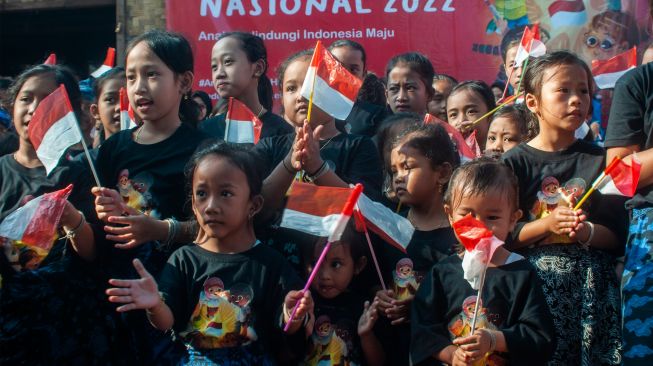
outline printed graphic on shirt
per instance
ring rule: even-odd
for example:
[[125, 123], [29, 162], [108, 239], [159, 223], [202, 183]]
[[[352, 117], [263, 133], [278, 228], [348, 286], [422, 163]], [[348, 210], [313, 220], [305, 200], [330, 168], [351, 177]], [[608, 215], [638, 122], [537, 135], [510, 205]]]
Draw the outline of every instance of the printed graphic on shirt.
[[199, 296], [199, 300], [191, 317], [190, 322], [191, 331], [182, 333], [183, 337], [189, 341], [194, 348], [210, 349], [232, 347], [246, 345], [257, 340], [257, 335], [251, 325], [253, 321], [250, 305], [253, 299], [253, 290], [249, 285], [242, 283], [237, 283], [227, 289], [221, 279], [216, 277], [210, 277], [204, 282], [203, 289]]
[[[587, 185], [584, 179], [580, 178], [572, 178], [562, 186], [555, 177], [549, 176], [542, 180], [541, 190], [537, 195], [537, 199], [530, 211], [530, 219], [535, 220], [549, 216], [555, 208], [561, 205], [568, 207], [573, 207], [585, 192]], [[559, 235], [553, 234], [542, 240], [540, 244], [563, 243], [569, 243], [573, 241], [566, 235]]]
[[[451, 339], [465, 337], [472, 334], [471, 328], [476, 304], [477, 300], [477, 296], [469, 296], [463, 301], [462, 310], [459, 315], [453, 318], [448, 327]], [[478, 314], [476, 324], [476, 329], [483, 329], [496, 330], [498, 329], [493, 322], [494, 318], [499, 317], [489, 313], [487, 308], [484, 308], [482, 299], [480, 299]], [[473, 363], [474, 366], [506, 365], [505, 359], [496, 354], [490, 354]]]
[[157, 214], [154, 200], [149, 190], [154, 182], [153, 176], [146, 172], [142, 172], [131, 178], [128, 169], [124, 169], [119, 173], [117, 188], [123, 200], [128, 206], [137, 210], [144, 214], [151, 216], [155, 218], [160, 218], [158, 212]]
[[416, 292], [423, 276], [414, 270], [413, 261], [409, 258], [402, 258], [397, 262], [393, 276], [393, 291], [397, 300], [404, 300], [413, 296]]
[[347, 366], [354, 366], [358, 364], [351, 361], [353, 346], [353, 341], [352, 332], [355, 331], [352, 324], [345, 320], [334, 324], [328, 315], [321, 315], [315, 321], [311, 338], [310, 350], [304, 364], [313, 366], [317, 365], [322, 366], [340, 365]]

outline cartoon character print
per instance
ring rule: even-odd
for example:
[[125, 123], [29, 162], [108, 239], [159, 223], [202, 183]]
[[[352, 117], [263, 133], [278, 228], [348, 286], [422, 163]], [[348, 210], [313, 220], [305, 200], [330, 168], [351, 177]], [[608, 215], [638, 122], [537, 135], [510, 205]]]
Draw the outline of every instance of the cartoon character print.
[[189, 340], [194, 347], [209, 349], [232, 347], [249, 344], [258, 338], [254, 329], [251, 325], [253, 321], [250, 306], [254, 296], [252, 288], [248, 284], [237, 283], [229, 291], [225, 286], [222, 280], [216, 277], [210, 277], [204, 282], [203, 289], [199, 296], [199, 300], [191, 317], [188, 332], [182, 332], [182, 336]]
[[[472, 323], [477, 300], [477, 296], [469, 296], [463, 301], [461, 313], [453, 318], [448, 325], [448, 329], [452, 340], [456, 338], [465, 337], [472, 333], [471, 328]], [[476, 325], [476, 329], [483, 329], [497, 330], [496, 325], [490, 320], [494, 317], [488, 313], [488, 309], [483, 307], [483, 302], [479, 298], [479, 307]], [[505, 360], [501, 357], [495, 354], [490, 354], [475, 362], [471, 365], [478, 366], [506, 365]]]
[[[572, 178], [561, 186], [555, 177], [549, 176], [543, 179], [541, 186], [541, 190], [537, 195], [537, 199], [530, 211], [530, 219], [534, 220], [546, 217], [552, 213], [554, 209], [560, 205], [568, 207], [573, 207], [583, 195], [587, 186], [585, 180], [581, 178]], [[543, 240], [541, 244], [562, 243], [569, 243], [573, 241], [566, 235], [559, 235], [553, 234]]]
[[410, 258], [402, 258], [397, 262], [395, 270], [393, 273], [393, 290], [397, 300], [404, 300], [413, 296], [416, 292], [419, 286], [418, 275], [414, 270], [413, 263]]
[[153, 177], [149, 173], [145, 172], [140, 173], [131, 179], [128, 169], [124, 169], [119, 174], [117, 187], [119, 192], [123, 199], [124, 203], [128, 206], [137, 210], [147, 215], [157, 218], [160, 216], [158, 214], [154, 209], [155, 204], [152, 196], [149, 191], [154, 181]]
[[304, 364], [314, 366], [348, 366], [352, 364], [348, 362], [348, 350], [346, 342], [339, 336], [336, 330], [336, 325], [332, 323], [330, 317], [326, 315], [321, 315], [315, 321], [311, 338], [311, 347]]

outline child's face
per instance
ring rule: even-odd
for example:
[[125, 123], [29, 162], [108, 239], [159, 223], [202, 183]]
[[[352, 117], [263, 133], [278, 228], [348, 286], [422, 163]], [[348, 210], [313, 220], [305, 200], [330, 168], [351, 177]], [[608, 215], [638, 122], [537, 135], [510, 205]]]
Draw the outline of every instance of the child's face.
[[454, 85], [447, 80], [437, 80], [433, 82], [434, 94], [432, 98], [428, 104], [428, 112], [433, 115], [445, 121], [447, 120], [446, 107], [446, 102], [449, 95]]
[[180, 101], [192, 82], [192, 73], [188, 72], [182, 75], [177, 75], [149, 48], [145, 42], [139, 42], [127, 56], [126, 63], [127, 90], [130, 103], [135, 107], [134, 111], [141, 120], [148, 122], [170, 124], [176, 123], [180, 120], [178, 114]]
[[543, 73], [541, 91], [539, 100], [532, 94], [526, 95], [526, 104], [529, 109], [538, 116], [541, 131], [559, 131], [572, 134], [588, 117], [590, 104], [590, 98], [587, 74], [580, 65], [562, 65], [545, 69]]
[[421, 115], [425, 114], [429, 100], [429, 96], [425, 86], [418, 73], [414, 72], [409, 66], [403, 64], [399, 64], [392, 69], [388, 75], [386, 94], [388, 104], [394, 113], [403, 112], [412, 112]]
[[[352, 258], [349, 245], [340, 243], [332, 245], [312, 284], [312, 289], [318, 293], [321, 297], [328, 299], [334, 298], [346, 291], [354, 275], [359, 272]], [[314, 254], [315, 260], [319, 257], [322, 247], [316, 245]]]
[[499, 117], [493, 120], [489, 128], [486, 143], [486, 150], [496, 152], [502, 154], [516, 146], [523, 140], [523, 138], [517, 125], [519, 122], [507, 115], [505, 116]]
[[508, 81], [515, 91], [516, 91], [519, 84], [522, 72], [522, 65], [515, 65], [515, 60], [519, 46], [518, 44], [517, 44], [507, 50], [506, 54], [506, 58], [504, 66], [507, 78], [509, 75], [510, 79]]
[[192, 187], [193, 196], [192, 203], [194, 213], [201, 228], [208, 236], [230, 244], [238, 244], [240, 239], [248, 232], [248, 220], [259, 210], [258, 206], [250, 196], [249, 185], [245, 173], [226, 159], [215, 155], [208, 155], [199, 162], [194, 172]]
[[495, 86], [491, 88], [493, 94], [496, 102], [498, 103], [501, 99], [503, 95], [503, 90], [500, 88]]
[[[301, 89], [310, 64], [310, 59], [306, 58], [300, 58], [290, 63], [286, 68], [282, 82], [282, 101], [284, 109], [284, 115], [285, 119], [297, 127], [302, 126], [308, 115], [308, 101], [301, 94]], [[314, 105], [311, 112], [311, 126], [317, 126], [332, 120], [330, 116]]]
[[391, 162], [390, 169], [393, 185], [396, 196], [403, 205], [411, 206], [421, 206], [432, 201], [433, 195], [442, 195], [438, 187], [448, 179], [448, 176], [443, 176], [443, 169], [434, 169], [431, 165], [431, 161], [417, 150], [411, 147], [400, 145], [392, 150], [390, 158]]
[[469, 214], [484, 223], [487, 228], [500, 240], [505, 241], [508, 235], [514, 228], [517, 221], [521, 216], [521, 210], [515, 210], [512, 202], [510, 202], [507, 192], [497, 188], [490, 189], [484, 193], [470, 196], [460, 197], [461, 193], [460, 187], [455, 187], [452, 201], [456, 206], [445, 205], [445, 210], [449, 216], [449, 219], [452, 224]]
[[200, 97], [194, 97], [193, 100], [197, 105], [199, 110], [198, 120], [204, 120], [209, 112], [211, 111], [207, 111], [207, 107], [206, 105]]
[[[487, 105], [481, 96], [477, 93], [468, 89], [461, 89], [450, 95], [447, 101], [447, 114], [449, 123], [458, 129], [463, 121], [467, 121], [472, 122], [483, 115], [488, 112]], [[476, 139], [483, 150], [487, 137], [487, 133], [489, 126], [489, 119], [487, 117], [478, 122], [472, 127], [466, 130], [460, 132], [465, 136], [469, 135], [474, 130], [476, 130]]]
[[28, 126], [32, 118], [33, 114], [40, 102], [50, 94], [57, 89], [58, 86], [54, 77], [50, 74], [41, 74], [27, 79], [23, 84], [14, 102], [13, 113], [13, 120], [15, 129], [20, 139], [21, 143], [27, 143], [31, 145], [28, 132]]
[[363, 81], [366, 72], [365, 67], [363, 60], [363, 56], [362, 52], [353, 48], [346, 46], [334, 48], [331, 52], [336, 59], [348, 70], [355, 76]]
[[241, 42], [237, 39], [233, 37], [227, 37], [216, 42], [212, 50], [211, 57], [211, 62], [212, 78], [215, 89], [221, 98], [233, 97], [237, 98], [250, 92], [256, 93], [257, 81], [262, 74], [264, 67], [263, 61], [252, 63], [248, 60], [247, 55], [242, 48]]
[[125, 84], [124, 80], [116, 79], [112, 78], [104, 82], [96, 104], [91, 105], [90, 109], [94, 119], [100, 120], [104, 128], [105, 132], [108, 132], [106, 138], [115, 133], [120, 131], [120, 97], [119, 95], [120, 89]]

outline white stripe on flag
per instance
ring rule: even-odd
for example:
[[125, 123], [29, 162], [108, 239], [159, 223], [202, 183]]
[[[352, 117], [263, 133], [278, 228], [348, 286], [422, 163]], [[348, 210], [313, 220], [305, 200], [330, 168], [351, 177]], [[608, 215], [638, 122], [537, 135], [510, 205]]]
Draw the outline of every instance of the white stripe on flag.
[[[28, 202], [24, 205], [5, 218], [5, 220], [0, 223], [0, 236], [13, 240], [21, 240], [27, 228], [31, 222], [31, 220], [35, 215], [40, 206], [40, 202], [44, 196], [40, 196]], [[30, 220], [24, 220], [27, 216]]]
[[362, 215], [382, 231], [397, 244], [405, 249], [409, 243], [414, 233], [414, 228], [410, 221], [394, 213], [382, 204], [371, 200], [365, 194], [361, 194], [358, 203], [359, 208]]
[[97, 78], [101, 76], [108, 71], [112, 69], [112, 67], [102, 64], [104, 65], [101, 66], [92, 73], [91, 74], [92, 77]]
[[46, 132], [39, 147], [36, 152], [39, 159], [44, 166], [48, 175], [56, 166], [61, 157], [70, 146], [81, 141], [81, 137], [74, 112], [71, 111], [62, 118], [53, 124]]
[[597, 190], [603, 194], [610, 195], [619, 195], [624, 196], [624, 193], [621, 192], [614, 183], [614, 182], [610, 176], [608, 175], [603, 181]]
[[587, 15], [585, 11], [577, 12], [572, 12], [560, 11], [551, 16], [551, 23], [553, 28], [563, 27], [568, 26], [580, 26], [584, 25], [587, 21]]
[[601, 75], [594, 75], [594, 79], [597, 85], [601, 89], [605, 89], [614, 88], [615, 85], [618, 79], [622, 76], [632, 68], [630, 68], [625, 70], [616, 72], [600, 74]]
[[[354, 102], [349, 99], [348, 98], [329, 86], [329, 84], [318, 75], [314, 77], [316, 71], [316, 67], [309, 67], [305, 81], [306, 80], [315, 80], [313, 103], [318, 107], [335, 118], [337, 119], [344, 120], [348, 117], [353, 107]], [[310, 85], [305, 84], [301, 91], [301, 95], [305, 97], [308, 101], [310, 98]]]
[[254, 136], [253, 123], [250, 121], [243, 121], [231, 119], [227, 125], [228, 127], [228, 132], [226, 141], [234, 143], [254, 143]]
[[328, 215], [323, 217], [317, 216], [294, 210], [286, 208], [284, 211], [282, 221], [280, 225], [282, 227], [296, 230], [320, 237], [329, 237], [333, 228], [333, 227], [341, 215], [337, 214]]

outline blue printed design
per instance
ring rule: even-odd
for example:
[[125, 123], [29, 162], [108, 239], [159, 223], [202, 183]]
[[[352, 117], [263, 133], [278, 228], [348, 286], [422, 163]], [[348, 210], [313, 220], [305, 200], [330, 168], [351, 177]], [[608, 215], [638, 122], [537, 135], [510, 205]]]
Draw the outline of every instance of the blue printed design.
[[[645, 357], [653, 355], [653, 349], [645, 345], [637, 344], [624, 353], [625, 358], [630, 359], [636, 359]], [[634, 363], [628, 361], [623, 363], [625, 365], [630, 365]], [[638, 361], [637, 359], [633, 361]]]

